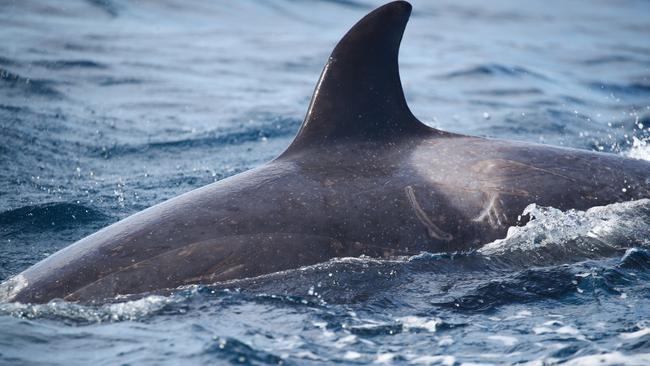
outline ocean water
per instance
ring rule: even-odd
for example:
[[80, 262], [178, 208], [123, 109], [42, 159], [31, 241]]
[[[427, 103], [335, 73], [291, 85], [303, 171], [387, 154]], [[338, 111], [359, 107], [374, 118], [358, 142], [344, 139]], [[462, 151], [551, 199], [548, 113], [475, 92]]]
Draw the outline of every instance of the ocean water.
[[[564, 213], [551, 207], [528, 206], [533, 219], [524, 228], [512, 228], [506, 237], [470, 253], [427, 253], [391, 260], [348, 258], [227, 284], [204, 284], [139, 298], [123, 298], [107, 304], [88, 306], [57, 301], [41, 305], [0, 303], [0, 364], [21, 365], [335, 364], [456, 365], [522, 364], [529, 365], [650, 365], [650, 199]], [[256, 166], [276, 156], [288, 145], [301, 123], [317, 78], [332, 48], [352, 24], [381, 2], [366, 0], [305, 1], [301, 0], [187, 2], [179, 0], [78, 0], [60, 1], [4, 0], [0, 6], [0, 280], [6, 279], [67, 245], [111, 223], [168, 198]], [[413, 113], [430, 126], [461, 133], [546, 143], [650, 159], [650, 1], [413, 1], [414, 11], [405, 35], [400, 56], [402, 82]]]

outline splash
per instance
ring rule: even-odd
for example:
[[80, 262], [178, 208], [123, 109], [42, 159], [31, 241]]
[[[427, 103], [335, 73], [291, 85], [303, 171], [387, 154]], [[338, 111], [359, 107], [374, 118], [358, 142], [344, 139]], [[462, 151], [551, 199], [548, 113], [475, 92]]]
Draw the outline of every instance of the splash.
[[633, 137], [632, 145], [631, 149], [624, 154], [629, 157], [641, 160], [645, 160], [650, 161], [650, 139], [640, 139], [636, 137]]
[[650, 246], [650, 199], [611, 204], [606, 206], [593, 207], [585, 211], [575, 210], [562, 211], [551, 207], [543, 207], [532, 203], [522, 213], [533, 218], [525, 226], [509, 228], [506, 238], [489, 243], [479, 249], [478, 253], [487, 256], [496, 256], [524, 254], [528, 263], [534, 259], [544, 260], [570, 257], [575, 260], [610, 256], [632, 247], [646, 248]]
[[185, 297], [177, 295], [167, 296], [151, 295], [136, 300], [98, 305], [85, 305], [66, 302], [62, 300], [53, 300], [45, 304], [0, 303], [0, 315], [10, 315], [14, 317], [28, 319], [38, 319], [42, 318], [56, 320], [70, 324], [79, 325], [97, 323], [139, 320], [158, 313], [168, 307], [185, 301]]

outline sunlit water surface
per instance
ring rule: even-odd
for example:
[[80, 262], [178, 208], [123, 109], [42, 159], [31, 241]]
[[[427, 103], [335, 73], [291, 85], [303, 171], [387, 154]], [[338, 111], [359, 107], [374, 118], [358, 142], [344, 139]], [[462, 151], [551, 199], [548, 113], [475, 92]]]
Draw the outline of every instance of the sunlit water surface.
[[[124, 217], [176, 195], [256, 166], [279, 154], [297, 131], [321, 68], [339, 36], [379, 2], [361, 0], [212, 2], [95, 0], [58, 2], [0, 1], [0, 280], [6, 279], [74, 241]], [[43, 305], [0, 304], [0, 363], [14, 365], [202, 364], [211, 363], [272, 364], [411, 364], [434, 365], [487, 364], [650, 364], [650, 201], [643, 200], [574, 212], [529, 206], [533, 221], [473, 253], [429, 253], [387, 261], [349, 258], [230, 284], [211, 284], [180, 289], [175, 293], [88, 307], [56, 301]], [[414, 114], [431, 126], [461, 133], [547, 143], [650, 159], [650, 107], [650, 3], [646, 1], [564, 1], [417, 1], [399, 58], [405, 91]]]

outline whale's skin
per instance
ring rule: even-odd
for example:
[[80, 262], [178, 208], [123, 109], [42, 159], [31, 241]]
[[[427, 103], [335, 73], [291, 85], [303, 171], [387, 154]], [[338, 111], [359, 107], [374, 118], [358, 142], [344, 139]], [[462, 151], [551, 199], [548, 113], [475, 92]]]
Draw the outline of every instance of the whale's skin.
[[428, 252], [471, 250], [506, 235], [508, 227], [520, 224], [522, 211], [531, 203], [563, 209], [579, 209], [650, 197], [650, 162], [604, 153], [460, 135], [429, 128], [415, 119], [406, 106], [397, 69], [397, 50], [411, 7], [400, 0], [378, 8], [359, 22], [341, 41], [330, 57], [314, 94], [305, 122], [291, 146], [276, 159], [262, 166], [170, 199], [103, 229], [59, 251], [3, 284], [5, 294], [13, 301], [41, 303], [55, 298], [86, 302], [198, 283], [211, 283], [252, 277], [327, 261], [334, 257], [365, 256], [384, 258]]

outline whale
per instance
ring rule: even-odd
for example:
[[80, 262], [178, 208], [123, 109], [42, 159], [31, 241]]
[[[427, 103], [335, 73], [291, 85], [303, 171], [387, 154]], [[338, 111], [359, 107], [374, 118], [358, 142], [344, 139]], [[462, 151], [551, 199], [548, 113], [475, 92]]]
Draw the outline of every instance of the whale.
[[483, 245], [506, 236], [509, 227], [526, 224], [521, 212], [530, 204], [577, 210], [650, 197], [650, 162], [607, 153], [463, 135], [431, 128], [417, 119], [407, 105], [399, 75], [398, 56], [400, 43], [411, 12], [411, 4], [398, 0], [375, 9], [353, 26], [334, 48], [320, 76], [304, 120], [293, 141], [277, 158], [260, 166], [181, 195], [126, 218], [72, 244], [2, 283], [0, 292], [6, 301], [41, 304], [57, 298], [72, 302], [98, 302], [124, 295], [141, 294], [195, 284], [210, 284], [255, 277], [321, 263], [339, 257], [393, 258], [428, 252], [459, 252], [475, 250]]

